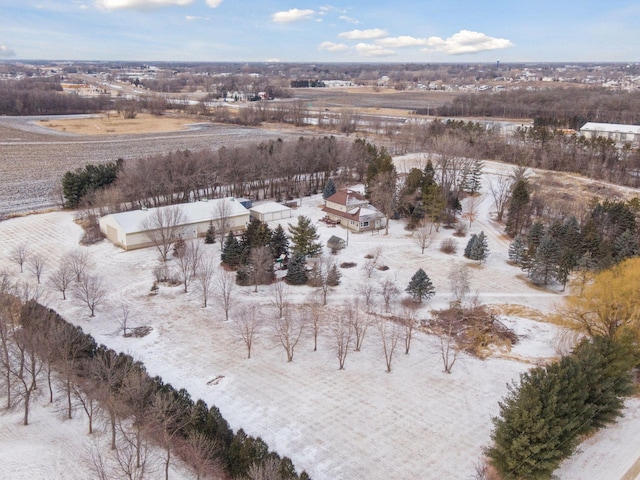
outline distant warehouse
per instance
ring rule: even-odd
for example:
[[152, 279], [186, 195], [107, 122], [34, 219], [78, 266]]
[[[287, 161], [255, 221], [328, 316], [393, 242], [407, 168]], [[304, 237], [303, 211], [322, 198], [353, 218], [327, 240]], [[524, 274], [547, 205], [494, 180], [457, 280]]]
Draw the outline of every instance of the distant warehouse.
[[636, 125], [613, 124], [603, 123], [588, 122], [580, 128], [580, 134], [587, 138], [602, 137], [611, 139], [617, 143], [629, 143], [640, 144], [640, 126]]
[[249, 210], [233, 197], [210, 200], [110, 214], [99, 218], [100, 230], [112, 243], [126, 250], [137, 249], [155, 245], [148, 234], [158, 229], [158, 218], [168, 219], [176, 209], [180, 212], [178, 219], [179, 235], [186, 240], [204, 236], [211, 223], [226, 218], [226, 229], [230, 231], [243, 230], [249, 221]]

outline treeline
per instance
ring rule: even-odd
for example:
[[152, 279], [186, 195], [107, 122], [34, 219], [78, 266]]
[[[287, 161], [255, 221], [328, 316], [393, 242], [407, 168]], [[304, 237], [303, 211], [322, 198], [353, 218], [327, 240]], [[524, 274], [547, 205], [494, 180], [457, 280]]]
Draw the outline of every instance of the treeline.
[[38, 78], [18, 80], [12, 80], [0, 82], [0, 115], [37, 115], [94, 113], [102, 111], [108, 108], [110, 100], [108, 96], [101, 96], [94, 98], [85, 98], [75, 95], [63, 93], [60, 81], [57, 77], [51, 78]]
[[622, 413], [624, 398], [634, 392], [631, 370], [637, 363], [637, 349], [631, 344], [604, 337], [595, 337], [581, 341], [571, 354], [545, 367], [537, 367], [521, 375], [519, 384], [510, 386], [510, 392], [500, 404], [500, 414], [492, 420], [495, 426], [492, 436], [493, 444], [487, 451], [487, 455], [504, 480], [531, 479], [550, 479], [562, 460], [570, 456], [584, 437], [614, 422]]
[[602, 137], [598, 137], [589, 139], [575, 134], [568, 134], [558, 129], [542, 126], [530, 128], [519, 128], [512, 134], [505, 134], [496, 126], [470, 122], [451, 120], [436, 120], [431, 122], [409, 124], [404, 126], [398, 135], [393, 136], [393, 151], [397, 154], [428, 151], [436, 157], [464, 156], [511, 163], [519, 166], [559, 171], [578, 173], [597, 180], [602, 180], [635, 188], [640, 186], [640, 148], [628, 144], [619, 149], [613, 140]]
[[[525, 90], [510, 90], [497, 93], [483, 92], [457, 96], [448, 104], [435, 109], [436, 115], [446, 117], [484, 117], [526, 119], [541, 119], [558, 127], [578, 129], [588, 121], [629, 124], [640, 124], [640, 97], [634, 92], [613, 91], [602, 88], [550, 88], [548, 89], [531, 91]], [[417, 114], [427, 114], [427, 110], [419, 109]], [[434, 109], [429, 110], [433, 115]]]
[[[546, 222], [540, 217], [532, 222], [531, 210], [525, 206], [530, 202], [522, 199], [521, 186], [512, 195], [506, 231], [515, 237], [509, 248], [509, 259], [524, 270], [533, 283], [545, 285], [555, 282], [565, 285], [571, 273], [576, 270], [600, 270], [608, 268], [640, 253], [639, 234], [637, 224], [637, 217], [640, 206], [637, 199], [629, 202], [607, 200], [593, 203], [581, 222], [571, 215], [564, 218], [554, 218]], [[520, 217], [516, 222], [516, 216]]]
[[[223, 147], [217, 150], [181, 151], [134, 160], [127, 160], [117, 172], [117, 180], [106, 189], [94, 190], [89, 184], [84, 191], [88, 193], [82, 197], [84, 205], [97, 206], [105, 212], [186, 202], [206, 198], [216, 198], [229, 196], [256, 199], [270, 198], [281, 201], [320, 192], [331, 175], [338, 184], [344, 185], [361, 182], [371, 155], [366, 142], [362, 140], [351, 142], [339, 141], [334, 137], [306, 139], [302, 137], [296, 142], [270, 141], [243, 147]], [[83, 188], [79, 187], [73, 191], [83, 192]], [[78, 177], [76, 172], [66, 175]], [[84, 179], [84, 169], [79, 174]]]
[[[44, 307], [33, 300], [20, 301], [14, 294], [5, 276], [0, 293], [0, 366], [7, 406], [14, 407], [21, 402], [24, 409], [24, 424], [28, 425], [30, 401], [37, 388], [48, 391], [50, 403], [54, 401], [53, 378], [63, 387], [66, 418], [72, 418], [79, 406], [88, 419], [90, 435], [99, 412], [104, 412], [111, 441], [111, 449], [116, 452], [121, 470], [116, 477], [139, 478], [152, 467], [146, 452], [150, 442], [165, 452], [162, 456], [163, 477], [167, 478], [173, 455], [183, 459], [199, 478], [261, 478], [268, 470], [274, 478], [285, 480], [310, 479], [306, 473], [297, 474], [291, 460], [271, 451], [262, 439], [249, 436], [241, 429], [234, 433], [216, 407], [208, 407], [203, 400], [194, 401], [186, 390], [164, 383], [160, 377], [151, 377], [141, 362], [96, 343], [94, 339], [79, 328], [68, 323], [54, 311]], [[105, 459], [92, 459], [97, 478], [113, 478], [114, 472], [109, 471]]]

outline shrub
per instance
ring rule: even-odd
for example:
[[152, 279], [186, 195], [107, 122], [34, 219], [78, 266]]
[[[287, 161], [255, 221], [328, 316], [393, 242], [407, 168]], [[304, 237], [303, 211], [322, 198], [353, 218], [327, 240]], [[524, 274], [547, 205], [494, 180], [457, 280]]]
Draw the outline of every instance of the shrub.
[[344, 262], [340, 264], [340, 267], [345, 269], [350, 268], [356, 267], [357, 265], [357, 263], [353, 262]]
[[454, 239], [448, 238], [442, 240], [440, 246], [440, 251], [447, 254], [455, 254], [457, 250], [457, 243]]

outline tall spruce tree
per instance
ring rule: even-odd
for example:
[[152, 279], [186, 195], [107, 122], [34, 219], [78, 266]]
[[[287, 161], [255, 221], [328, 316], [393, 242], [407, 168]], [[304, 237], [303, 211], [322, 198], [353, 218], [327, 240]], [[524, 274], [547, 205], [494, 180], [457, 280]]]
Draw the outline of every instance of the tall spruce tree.
[[323, 198], [326, 199], [330, 197], [336, 193], [337, 192], [337, 188], [334, 182], [331, 178], [329, 178], [326, 183], [323, 189], [322, 194]]
[[289, 252], [289, 239], [280, 223], [273, 232], [270, 245], [272, 253], [274, 260], [278, 259], [282, 255], [288, 256]]
[[435, 289], [430, 279], [421, 267], [412, 277], [405, 291], [411, 295], [414, 300], [420, 303], [424, 300], [428, 300], [435, 295]]
[[551, 235], [545, 235], [536, 249], [535, 254], [531, 261], [530, 269], [528, 274], [532, 282], [538, 285], [548, 285], [553, 280], [558, 280], [558, 266], [560, 259], [560, 248], [556, 240]]
[[298, 221], [296, 225], [289, 225], [289, 231], [291, 235], [291, 240], [293, 245], [292, 250], [294, 253], [312, 257], [318, 255], [322, 250], [322, 244], [318, 242], [319, 236], [317, 233], [316, 227], [311, 223], [311, 219], [305, 216], [299, 216]]
[[512, 191], [507, 212], [507, 217], [506, 230], [507, 234], [513, 237], [523, 231], [528, 221], [528, 206], [530, 202], [529, 184], [525, 178], [521, 178], [516, 183]]
[[473, 234], [470, 238], [465, 249], [464, 256], [472, 260], [475, 260], [479, 262], [484, 262], [488, 256], [489, 252], [488, 243], [487, 237], [482, 230], [479, 234]]
[[304, 255], [298, 253], [294, 253], [288, 264], [287, 274], [285, 278], [287, 282], [292, 285], [305, 285], [308, 280], [308, 276], [306, 268], [306, 259]]
[[525, 261], [528, 254], [527, 250], [527, 246], [525, 241], [522, 235], [516, 235], [516, 236], [511, 243], [508, 250], [508, 258], [514, 263], [519, 266], [522, 266]]
[[230, 231], [225, 239], [221, 254], [221, 258], [222, 262], [232, 268], [237, 268], [242, 262], [242, 247], [238, 241]]

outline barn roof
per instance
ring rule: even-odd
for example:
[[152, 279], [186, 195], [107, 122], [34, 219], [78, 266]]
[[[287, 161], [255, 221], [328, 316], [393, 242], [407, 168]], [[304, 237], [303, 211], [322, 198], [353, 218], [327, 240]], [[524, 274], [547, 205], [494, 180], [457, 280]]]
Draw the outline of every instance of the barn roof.
[[221, 199], [215, 199], [146, 209], [130, 211], [111, 214], [106, 216], [112, 218], [120, 227], [124, 233], [134, 233], [146, 231], [142, 224], [156, 210], [168, 209], [178, 207], [183, 211], [185, 218], [183, 225], [187, 225], [215, 220], [219, 218], [220, 206], [226, 200], [228, 207], [228, 216], [233, 217], [249, 213], [249, 211], [233, 197], [228, 197]]
[[288, 211], [292, 209], [280, 203], [274, 202], [268, 202], [266, 203], [259, 204], [251, 207], [250, 210], [261, 214], [277, 212]]
[[607, 123], [588, 122], [580, 128], [580, 131], [594, 131], [606, 133], [627, 133], [640, 134], [640, 126], [636, 125], [615, 124]]

